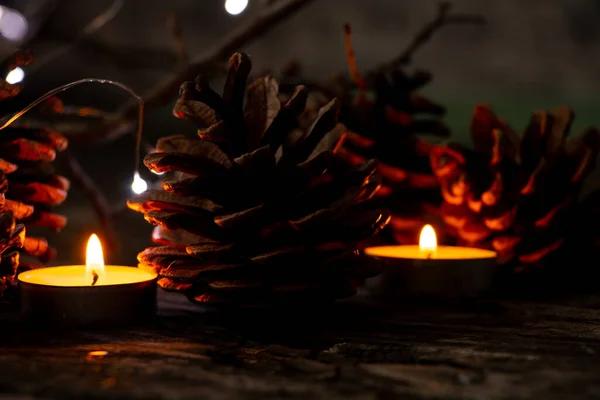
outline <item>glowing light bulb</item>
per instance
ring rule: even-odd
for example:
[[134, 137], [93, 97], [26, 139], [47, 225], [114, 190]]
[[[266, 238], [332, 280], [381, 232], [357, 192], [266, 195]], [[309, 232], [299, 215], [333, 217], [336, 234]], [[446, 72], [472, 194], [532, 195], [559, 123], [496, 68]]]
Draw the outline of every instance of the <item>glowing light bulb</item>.
[[7, 75], [5, 79], [5, 81], [11, 84], [16, 84], [22, 81], [25, 75], [25, 74], [22, 68], [18, 67], [16, 67], [16, 68], [10, 71]]
[[145, 180], [144, 180], [140, 177], [139, 173], [135, 172], [134, 177], [131, 187], [132, 191], [136, 194], [140, 194], [146, 191], [148, 187], [148, 186]]
[[17, 11], [8, 7], [0, 6], [0, 34], [8, 40], [17, 42], [24, 39], [28, 31], [28, 25], [27, 21], [23, 15]]
[[225, 3], [225, 9], [229, 14], [234, 15], [238, 15], [243, 12], [246, 8], [248, 4], [248, 0], [226, 0]]

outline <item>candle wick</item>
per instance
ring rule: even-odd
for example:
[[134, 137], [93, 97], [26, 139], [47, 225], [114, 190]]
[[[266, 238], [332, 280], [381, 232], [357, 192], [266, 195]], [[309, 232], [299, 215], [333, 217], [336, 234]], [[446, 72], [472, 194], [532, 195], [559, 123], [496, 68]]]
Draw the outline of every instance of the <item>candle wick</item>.
[[427, 253], [426, 259], [430, 260], [431, 258], [432, 260], [433, 253], [434, 252], [430, 251]]
[[98, 273], [94, 270], [92, 270], [93, 281], [92, 282], [91, 286], [94, 286], [97, 282], [99, 278], [99, 277]]

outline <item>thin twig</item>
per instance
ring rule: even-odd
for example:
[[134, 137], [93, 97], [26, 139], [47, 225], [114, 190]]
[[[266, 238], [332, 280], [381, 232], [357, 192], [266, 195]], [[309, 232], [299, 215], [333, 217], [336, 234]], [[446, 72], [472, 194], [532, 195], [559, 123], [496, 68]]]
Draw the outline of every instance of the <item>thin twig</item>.
[[346, 53], [348, 66], [353, 79], [356, 85], [360, 91], [359, 99], [363, 102], [366, 98], [366, 84], [362, 77], [360, 73], [357, 65], [356, 58], [352, 44], [351, 28], [349, 24], [344, 24], [345, 37]]
[[438, 7], [438, 11], [436, 17], [424, 26], [417, 33], [404, 51], [398, 56], [378, 70], [392, 70], [404, 65], [409, 64], [418, 50], [432, 38], [433, 34], [445, 26], [450, 25], [465, 24], [484, 25], [488, 22], [483, 16], [476, 14], [459, 14], [451, 15], [450, 12], [453, 5], [449, 2], [441, 2]]
[[183, 35], [183, 31], [181, 25], [180, 19], [177, 13], [173, 12], [168, 15], [166, 25], [172, 39], [179, 62], [182, 66], [188, 64], [189, 60], [189, 56], [185, 39]]
[[[95, 65], [109, 65], [117, 67], [121, 69], [138, 69], [155, 70], [162, 73], [167, 70], [170, 70], [177, 66], [178, 58], [171, 49], [158, 49], [149, 47], [131, 46], [119, 46], [109, 45], [93, 38], [88, 38], [79, 51], [84, 56], [88, 56], [93, 60]], [[54, 36], [52, 39], [56, 41], [64, 41], [65, 39]]]
[[[275, 26], [314, 0], [282, 0], [265, 9], [253, 19], [241, 25], [206, 52], [194, 58], [187, 67], [163, 81], [146, 93], [143, 97], [147, 107], [164, 105], [176, 95], [178, 87], [185, 81], [191, 79], [208, 68], [209, 70], [217, 60], [225, 61], [234, 52], [251, 41], [258, 38]], [[135, 112], [136, 104], [130, 103], [121, 109], [121, 115], [129, 115]]]
[[107, 244], [110, 249], [115, 249], [118, 242], [115, 232], [112, 225], [112, 221], [110, 207], [102, 192], [97, 186], [93, 179], [87, 174], [81, 165], [71, 153], [67, 152], [65, 156], [65, 163], [69, 176], [74, 183], [82, 189], [85, 195], [91, 203], [97, 215], [104, 238]]
[[[162, 81], [143, 95], [146, 108], [156, 107], [164, 105], [173, 99], [177, 94], [178, 87], [186, 80], [194, 79], [197, 74], [214, 72], [216, 62], [224, 61], [234, 52], [250, 42], [258, 38], [296, 12], [315, 0], [280, 0], [273, 5], [264, 9], [256, 17], [241, 25], [207, 51], [197, 56], [184, 68]], [[74, 141], [88, 141], [100, 138], [106, 129], [113, 129], [124, 119], [131, 117], [137, 111], [137, 103], [127, 102], [116, 114], [111, 120], [106, 121], [103, 127], [84, 132], [71, 138]]]
[[[72, 137], [83, 131], [87, 132], [101, 126], [103, 135], [96, 138], [89, 136], [89, 142], [98, 145], [110, 142], [123, 136], [128, 133], [135, 132], [136, 122], [131, 120], [115, 121], [115, 123], [110, 125], [105, 125], [96, 118], [92, 117], [82, 120], [81, 115], [76, 117], [72, 115], [67, 114], [52, 118], [49, 116], [43, 120], [24, 117], [13, 123], [10, 127], [18, 128], [41, 129], [47, 128], [55, 130], [68, 137]], [[77, 118], [77, 121], [65, 121], [65, 117]], [[142, 140], [144, 148], [155, 148], [149, 145]]]
[[[454, 24], [468, 24], [483, 25], [487, 23], [486, 19], [483, 16], [475, 14], [457, 14], [451, 15], [450, 12], [452, 5], [448, 2], [441, 2], [438, 7], [438, 12], [435, 18], [424, 26], [417, 33], [403, 52], [392, 60], [375, 68], [361, 76], [357, 64], [351, 40], [351, 28], [347, 23], [344, 27], [347, 61], [352, 79], [350, 80], [343, 76], [338, 83], [341, 89], [346, 89], [339, 92], [332, 90], [332, 85], [326, 83], [312, 82], [299, 75], [296, 80], [306, 86], [312, 91], [316, 91], [322, 93], [328, 98], [339, 97], [344, 92], [352, 88], [358, 88], [361, 92], [361, 97], [364, 97], [364, 90], [367, 85], [367, 82], [371, 83], [373, 78], [383, 72], [388, 72], [410, 63], [418, 50], [430, 40], [433, 35], [444, 26]], [[285, 92], [292, 92], [296, 85], [282, 84], [279, 87]]]
[[114, 0], [109, 7], [99, 14], [94, 17], [84, 28], [76, 38], [75, 40], [63, 46], [58, 48], [46, 55], [35, 63], [32, 69], [30, 69], [30, 73], [37, 71], [47, 64], [60, 57], [71, 50], [76, 47], [116, 17], [121, 10], [124, 4], [124, 0]]

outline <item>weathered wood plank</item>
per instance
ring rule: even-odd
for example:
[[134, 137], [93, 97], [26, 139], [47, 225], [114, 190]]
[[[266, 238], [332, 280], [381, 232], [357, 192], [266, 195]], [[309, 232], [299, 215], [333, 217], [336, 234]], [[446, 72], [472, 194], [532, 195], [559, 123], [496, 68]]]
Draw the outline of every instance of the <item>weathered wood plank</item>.
[[[188, 399], [221, 398], [242, 399], [257, 398], [370, 399], [395, 397], [411, 399], [535, 399], [594, 398], [600, 396], [600, 370], [597, 366], [600, 352], [600, 297], [582, 298], [559, 304], [503, 301], [440, 305], [411, 303], [393, 305], [359, 299], [340, 304], [306, 321], [301, 313], [264, 317], [246, 313], [225, 318], [188, 303], [183, 297], [161, 293], [159, 318], [155, 327], [100, 331], [43, 332], [20, 329], [5, 318], [0, 336], [0, 393], [31, 398]], [[97, 350], [107, 351], [106, 356], [90, 357], [88, 353]]]

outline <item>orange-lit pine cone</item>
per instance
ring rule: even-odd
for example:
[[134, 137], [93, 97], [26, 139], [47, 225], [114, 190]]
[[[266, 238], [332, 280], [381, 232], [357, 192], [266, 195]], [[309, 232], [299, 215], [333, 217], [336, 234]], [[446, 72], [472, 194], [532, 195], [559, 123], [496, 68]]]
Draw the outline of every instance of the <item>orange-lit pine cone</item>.
[[471, 133], [475, 150], [456, 146], [436, 147], [431, 156], [432, 167], [440, 183], [443, 197], [442, 215], [448, 230], [461, 244], [479, 247], [490, 247], [497, 251], [502, 262], [519, 270], [532, 265], [543, 266], [554, 265], [565, 251], [583, 181], [593, 168], [599, 148], [600, 134], [596, 128], [589, 128], [582, 135], [567, 138], [574, 116], [568, 107], [558, 107], [550, 111], [534, 112], [522, 135], [518, 134], [486, 106], [477, 106], [471, 124]]
[[[11, 211], [17, 221], [25, 225], [30, 232], [32, 228], [42, 228], [58, 231], [66, 226], [66, 217], [52, 212], [52, 208], [59, 206], [66, 198], [70, 183], [67, 179], [55, 173], [53, 163], [58, 153], [66, 149], [68, 142], [66, 138], [53, 130], [42, 128], [30, 128], [20, 122], [17, 127], [10, 126], [0, 132], [0, 171], [6, 180], [4, 210]], [[27, 254], [37, 257], [43, 262], [53, 259], [55, 252], [44, 238], [26, 237], [23, 248]], [[30, 63], [34, 60], [29, 53], [18, 52], [11, 59], [4, 63], [7, 70]], [[19, 93], [19, 86], [1, 81], [0, 98], [6, 99]]]

